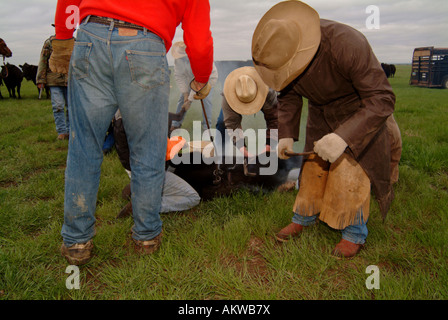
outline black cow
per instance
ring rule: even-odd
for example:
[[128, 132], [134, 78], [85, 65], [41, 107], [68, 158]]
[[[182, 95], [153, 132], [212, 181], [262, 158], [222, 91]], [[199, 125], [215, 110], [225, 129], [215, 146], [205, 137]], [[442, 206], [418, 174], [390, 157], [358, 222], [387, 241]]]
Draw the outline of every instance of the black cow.
[[[14, 98], [18, 97], [20, 100], [21, 96], [20, 93], [21, 83], [23, 79], [23, 75], [22, 71], [16, 66], [8, 63], [6, 65], [2, 66], [1, 75], [9, 93], [9, 96]], [[17, 90], [17, 97], [16, 94], [16, 88]]]
[[[205, 162], [200, 153], [196, 152], [190, 152], [186, 158], [182, 155], [177, 155], [171, 160], [166, 163], [168, 169], [191, 185], [197, 192], [203, 201], [211, 200], [216, 197], [224, 196], [228, 196], [237, 190], [244, 189], [256, 192], [265, 191], [271, 191], [281, 186], [288, 180], [288, 176], [293, 169], [300, 169], [302, 162], [302, 157], [292, 157], [286, 160], [278, 159], [276, 154], [267, 155], [264, 158], [258, 157], [253, 161], [244, 161], [234, 155], [230, 157], [231, 161], [225, 158], [222, 159], [221, 164], [211, 163], [212, 161]], [[121, 119], [114, 119], [113, 123], [114, 131], [115, 146], [120, 162], [125, 169], [130, 170], [129, 151], [125, 130]], [[132, 213], [132, 205], [130, 201], [120, 212], [117, 217], [122, 218], [128, 216]], [[130, 200], [130, 185], [126, 185], [122, 192], [123, 198]], [[175, 114], [170, 114], [170, 119], [176, 116]]]
[[390, 65], [383, 63], [381, 63], [381, 65], [385, 73], [387, 78], [391, 77], [390, 76]]
[[393, 77], [395, 76], [396, 70], [396, 66], [393, 64], [391, 64], [390, 67], [390, 76]]
[[292, 157], [286, 160], [280, 159], [273, 153], [272, 161], [278, 161], [277, 170], [271, 174], [265, 175], [260, 174], [262, 168], [268, 168], [272, 163], [262, 164], [257, 158], [254, 164], [245, 164], [233, 157], [233, 162], [229, 164], [225, 163], [220, 165], [214, 164], [206, 164], [203, 162], [196, 164], [192, 161], [200, 155], [191, 152], [189, 163], [172, 164], [175, 158], [167, 163], [173, 172], [191, 185], [198, 193], [204, 201], [210, 200], [216, 197], [224, 196], [228, 196], [237, 190], [244, 189], [256, 192], [269, 192], [276, 189], [287, 181], [289, 173], [293, 170], [301, 167], [302, 157]]
[[[31, 64], [24, 63], [23, 65], [19, 65], [20, 68], [22, 69], [24, 78], [29, 81], [31, 80], [37, 87], [36, 81], [36, 78], [37, 74], [38, 66], [34, 65], [29, 65]], [[45, 86], [46, 96], [47, 100], [50, 96], [50, 91], [49, 87]], [[38, 89], [37, 88], [39, 94], [40, 92], [39, 87]]]
[[[176, 163], [175, 158], [167, 163], [167, 170], [169, 170], [184, 180], [194, 188], [201, 198], [202, 201], [208, 201], [218, 197], [226, 197], [240, 190], [246, 190], [254, 193], [267, 192], [271, 192], [277, 189], [290, 190], [295, 187], [295, 181], [298, 177], [298, 170], [301, 166], [302, 161], [302, 157], [294, 157], [284, 160], [273, 157], [272, 161], [278, 161], [278, 166], [274, 173], [267, 175], [260, 175], [262, 168], [268, 168], [272, 163], [262, 164], [258, 160], [252, 164], [247, 164], [236, 161], [237, 157], [233, 157], [233, 163], [229, 164], [227, 163], [218, 165], [214, 163], [208, 165], [202, 161], [198, 163], [193, 162], [196, 159], [202, 159], [200, 153], [192, 152], [189, 156], [187, 163]], [[130, 201], [121, 209], [116, 218], [123, 218], [132, 215], [132, 203]], [[129, 201], [131, 197], [130, 183], [122, 190], [122, 197]]]
[[396, 68], [395, 65], [391, 64], [389, 64], [381, 63], [381, 65], [387, 77], [387, 78], [391, 77], [395, 77], [394, 76], [396, 72]]
[[[3, 60], [4, 62], [5, 58], [13, 56], [11, 51], [6, 44], [4, 40], [0, 38], [0, 55], [4, 56], [3, 57]], [[2, 77], [0, 75], [0, 86], [3, 85]], [[3, 97], [0, 90], [0, 99], [3, 99]]]

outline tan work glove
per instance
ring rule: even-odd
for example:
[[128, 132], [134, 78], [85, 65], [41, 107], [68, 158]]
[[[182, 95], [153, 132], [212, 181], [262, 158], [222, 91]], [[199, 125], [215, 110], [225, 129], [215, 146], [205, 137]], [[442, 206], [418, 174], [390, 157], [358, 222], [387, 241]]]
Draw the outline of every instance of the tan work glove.
[[335, 162], [342, 154], [345, 150], [348, 145], [341, 137], [334, 133], [331, 133], [326, 135], [316, 142], [314, 144], [314, 150], [322, 159], [331, 163]]
[[210, 86], [209, 82], [205, 83], [199, 83], [197, 82], [193, 79], [190, 84], [190, 88], [197, 93], [194, 95], [194, 99], [198, 100], [205, 99], [208, 95], [211, 89], [211, 84]]
[[52, 47], [52, 53], [49, 60], [49, 67], [52, 72], [61, 73], [67, 74], [69, 69], [69, 64], [74, 45], [74, 38], [63, 40], [54, 39], [51, 41]]
[[287, 159], [291, 158], [287, 156], [284, 154], [285, 151], [293, 153], [293, 145], [294, 141], [293, 138], [282, 138], [281, 140], [280, 138], [277, 148], [277, 152], [278, 158], [283, 159]]

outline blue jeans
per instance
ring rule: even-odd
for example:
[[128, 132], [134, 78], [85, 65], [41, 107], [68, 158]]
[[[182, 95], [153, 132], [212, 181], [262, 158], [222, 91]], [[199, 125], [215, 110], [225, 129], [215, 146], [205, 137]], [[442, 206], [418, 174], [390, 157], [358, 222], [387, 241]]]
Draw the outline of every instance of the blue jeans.
[[[207, 115], [207, 120], [211, 129], [212, 123], [212, 117], [213, 107], [212, 103], [213, 87], [205, 99], [203, 99], [204, 104], [204, 108]], [[177, 106], [176, 113], [180, 112], [184, 103], [184, 97], [182, 93], [179, 98]], [[180, 121], [172, 121], [172, 126], [176, 127], [181, 127], [185, 117], [186, 113], [185, 113]], [[203, 130], [207, 130], [207, 124], [205, 118], [204, 114], [203, 117], [201, 124]], [[203, 114], [202, 105], [200, 105], [200, 109], [202, 114]], [[201, 104], [200, 100], [198, 102]]]
[[116, 27], [99, 24], [82, 22], [77, 32], [77, 37], [70, 62], [68, 96], [70, 116], [70, 135], [65, 181], [64, 221], [61, 232], [65, 245], [69, 246], [75, 243], [83, 243], [91, 239], [95, 233], [95, 211], [103, 157], [102, 148], [106, 132], [116, 111], [120, 109], [130, 151], [130, 164], [132, 171], [131, 187], [134, 224], [132, 237], [137, 240], [148, 240], [157, 236], [162, 231], [162, 222], [160, 216], [161, 198], [165, 173], [165, 156], [167, 144], [167, 130], [169, 98], [169, 72], [164, 42], [156, 35], [146, 30], [141, 31], [135, 36], [120, 36]]
[[[353, 243], [358, 244], [364, 244], [368, 234], [368, 230], [366, 225], [367, 221], [365, 222], [359, 221], [354, 224], [349, 226], [348, 226], [342, 230], [342, 238]], [[305, 226], [313, 225], [318, 217], [318, 215], [310, 216], [302, 216], [296, 213], [295, 212], [291, 222]], [[362, 220], [362, 213], [361, 218]]]
[[51, 101], [53, 112], [56, 128], [57, 134], [64, 134], [69, 133], [69, 115], [68, 110], [65, 112], [67, 105], [67, 87], [61, 86], [50, 86], [51, 97]]

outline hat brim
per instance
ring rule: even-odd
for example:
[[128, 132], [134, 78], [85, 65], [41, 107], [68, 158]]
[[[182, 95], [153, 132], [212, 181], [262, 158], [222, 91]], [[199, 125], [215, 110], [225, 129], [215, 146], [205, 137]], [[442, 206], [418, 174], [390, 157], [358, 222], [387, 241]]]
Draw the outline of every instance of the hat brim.
[[214, 146], [212, 141], [206, 141], [202, 140], [200, 141], [192, 141], [188, 142], [189, 147], [189, 151], [190, 153], [195, 152], [200, 152], [202, 153], [204, 157], [213, 157], [214, 155]]
[[301, 34], [302, 36], [301, 41], [293, 57], [285, 64], [279, 68], [275, 69], [270, 69], [264, 66], [255, 64], [255, 68], [265, 83], [271, 88], [277, 91], [281, 91], [283, 89], [303, 72], [311, 61], [319, 48], [321, 37], [320, 18], [317, 12], [312, 8], [306, 4], [299, 1], [285, 1], [277, 4], [270, 9], [260, 20], [254, 32], [252, 40], [252, 53], [254, 49], [256, 41], [260, 38], [260, 34], [265, 24], [272, 19], [279, 20], [291, 20], [299, 23], [302, 30]]
[[[254, 67], [243, 67], [233, 70], [227, 77], [224, 84], [223, 92], [227, 102], [232, 109], [239, 114], [244, 115], [250, 115], [260, 111], [266, 99], [269, 89], [269, 87], [265, 84], [260, 76], [257, 72]], [[246, 103], [239, 100], [236, 94], [235, 88], [237, 80], [241, 75], [247, 75], [251, 77], [255, 82], [257, 86], [257, 93], [254, 99], [250, 102]]]

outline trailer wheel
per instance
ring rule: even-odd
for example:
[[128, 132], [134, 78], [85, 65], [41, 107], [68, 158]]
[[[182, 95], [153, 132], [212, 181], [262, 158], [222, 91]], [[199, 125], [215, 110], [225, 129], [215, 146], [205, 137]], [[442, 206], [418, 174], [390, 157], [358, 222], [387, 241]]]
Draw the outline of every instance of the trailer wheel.
[[442, 88], [448, 89], [448, 76], [445, 76], [442, 80]]

